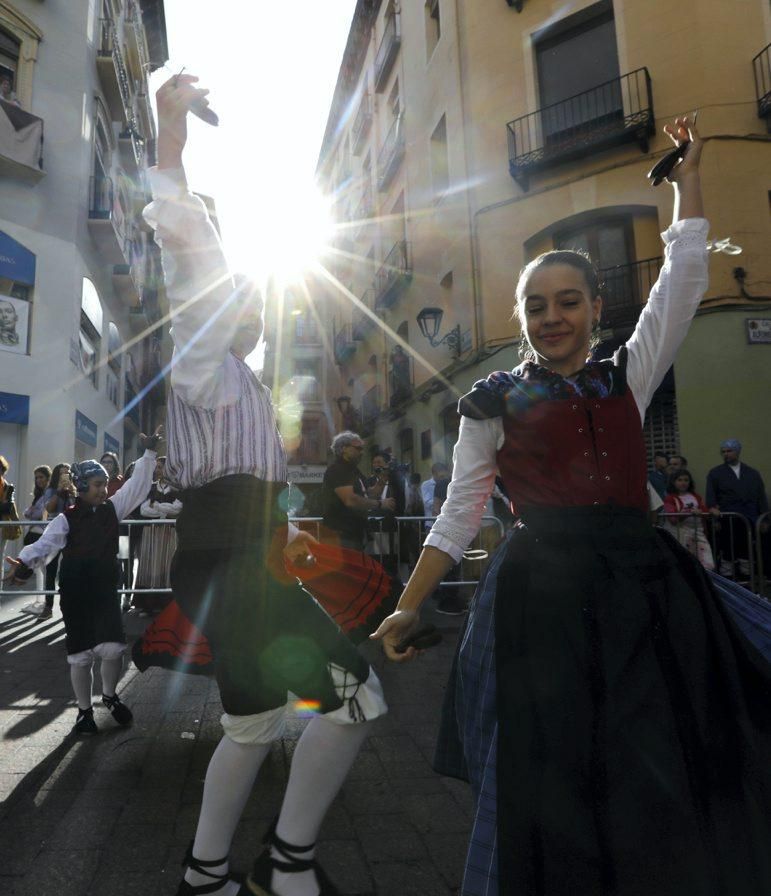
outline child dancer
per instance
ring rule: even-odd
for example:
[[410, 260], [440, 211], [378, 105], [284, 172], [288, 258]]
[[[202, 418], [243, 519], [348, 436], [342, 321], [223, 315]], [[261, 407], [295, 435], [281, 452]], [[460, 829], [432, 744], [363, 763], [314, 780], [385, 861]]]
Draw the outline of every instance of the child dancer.
[[73, 688], [79, 708], [74, 730], [77, 735], [97, 734], [92, 707], [93, 665], [97, 657], [101, 658], [102, 701], [120, 725], [130, 725], [133, 715], [116, 694], [125, 642], [118, 592], [118, 523], [144, 499], [150, 486], [156, 458], [155, 447], [160, 439], [160, 432], [152, 436], [140, 436], [140, 444], [147, 450], [137, 463], [132, 479], [111, 497], [107, 497], [108, 472], [94, 459], [71, 465], [71, 475], [78, 494], [75, 504], [55, 518], [36, 542], [25, 547], [16, 561], [8, 557], [7, 563], [13, 567], [13, 574], [45, 566], [50, 557], [62, 550], [60, 577], [61, 607], [66, 633], [66, 646]]
[[664, 515], [677, 514], [669, 519], [664, 518], [665, 526], [689, 552], [696, 556], [704, 567], [709, 570], [714, 570], [715, 566], [712, 551], [705, 532], [702, 514], [707, 514], [708, 510], [701, 496], [696, 493], [692, 476], [687, 469], [679, 469], [669, 476], [663, 511]]

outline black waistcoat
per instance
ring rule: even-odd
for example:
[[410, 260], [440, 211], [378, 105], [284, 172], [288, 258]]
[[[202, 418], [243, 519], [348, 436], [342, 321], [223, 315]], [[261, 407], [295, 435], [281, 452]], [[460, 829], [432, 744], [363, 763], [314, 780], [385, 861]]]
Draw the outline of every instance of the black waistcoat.
[[63, 550], [63, 558], [97, 560], [114, 560], [118, 554], [119, 538], [118, 520], [112, 500], [93, 508], [78, 499], [72, 509], [65, 511], [68, 521], [69, 531], [66, 545]]

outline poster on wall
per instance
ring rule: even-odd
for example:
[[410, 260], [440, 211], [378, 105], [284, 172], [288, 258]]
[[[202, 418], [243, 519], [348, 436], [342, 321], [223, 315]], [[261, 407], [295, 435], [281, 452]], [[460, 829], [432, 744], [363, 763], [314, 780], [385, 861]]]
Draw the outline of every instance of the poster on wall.
[[751, 319], [746, 319], [747, 331], [747, 339], [749, 344], [771, 344], [771, 319], [767, 318], [765, 319], [753, 318]]
[[11, 296], [0, 294], [0, 350], [26, 354], [28, 349], [29, 302]]

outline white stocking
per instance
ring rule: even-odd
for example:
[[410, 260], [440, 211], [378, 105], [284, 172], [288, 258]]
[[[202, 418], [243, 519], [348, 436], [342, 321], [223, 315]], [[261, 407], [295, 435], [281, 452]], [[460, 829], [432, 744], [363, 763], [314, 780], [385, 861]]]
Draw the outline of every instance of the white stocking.
[[122, 667], [122, 657], [118, 657], [114, 659], [102, 659], [100, 672], [102, 683], [102, 691], [103, 695], [110, 697], [114, 696]]
[[87, 665], [70, 665], [71, 680], [74, 692], [79, 709], [83, 710], [91, 708], [92, 704], [93, 677], [92, 668], [92, 662]]
[[[224, 864], [206, 869], [217, 875], [226, 874], [228, 870], [227, 857], [235, 830], [251, 791], [261, 764], [270, 751], [271, 744], [244, 744], [235, 742], [225, 735], [220, 742], [211, 759], [207, 770], [202, 805], [193, 848], [193, 857], [202, 861], [210, 861], [226, 857]], [[194, 886], [214, 883], [212, 879], [189, 869], [185, 875], [185, 880]], [[229, 881], [217, 892], [217, 896], [235, 896], [239, 891], [239, 884]]]
[[[305, 846], [315, 843], [322, 822], [371, 728], [372, 723], [338, 724], [317, 716], [309, 723], [299, 741], [293, 757], [289, 779], [276, 830], [277, 837], [292, 845]], [[289, 874], [273, 870], [272, 888], [278, 896], [318, 896], [318, 885], [313, 871]], [[292, 854], [300, 859], [313, 858], [312, 850]], [[274, 847], [272, 854], [275, 859], [285, 860]]]

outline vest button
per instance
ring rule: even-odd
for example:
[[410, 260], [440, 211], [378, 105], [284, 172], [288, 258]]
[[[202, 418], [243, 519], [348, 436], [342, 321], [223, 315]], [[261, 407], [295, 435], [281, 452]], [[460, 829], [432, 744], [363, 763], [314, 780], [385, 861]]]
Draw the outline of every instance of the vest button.
[[595, 403], [595, 407], [596, 409], [600, 409], [600, 405], [597, 403]]
[[593, 505], [599, 505], [600, 503], [599, 501], [595, 501], [594, 500]]
[[604, 429], [603, 427], [599, 427], [598, 430], [599, 433], [604, 433]]
[[582, 427], [578, 429], [578, 433], [583, 433], [584, 431], [584, 429]]
[[588, 457], [589, 455], [589, 451], [584, 451], [584, 457]]
[[605, 451], [603, 451], [602, 454], [603, 457], [607, 457], [607, 452]]
[[572, 408], [574, 411], [578, 409], [578, 405], [573, 403]]
[[611, 477], [609, 475], [605, 475], [604, 479], [607, 481], [609, 481]]
[[594, 480], [595, 477], [594, 474], [589, 474], [589, 477], [587, 477], [591, 480]]

